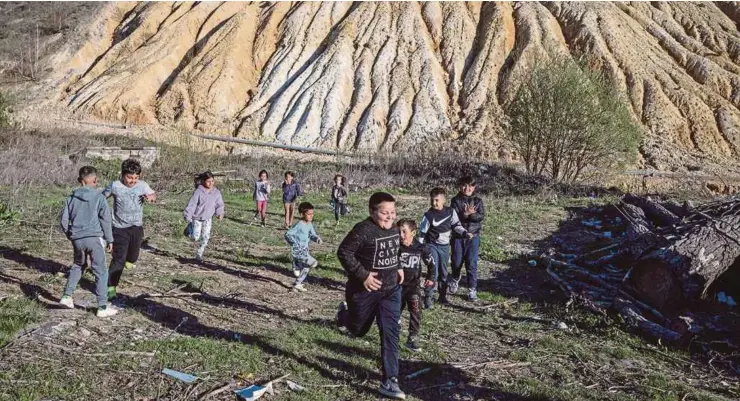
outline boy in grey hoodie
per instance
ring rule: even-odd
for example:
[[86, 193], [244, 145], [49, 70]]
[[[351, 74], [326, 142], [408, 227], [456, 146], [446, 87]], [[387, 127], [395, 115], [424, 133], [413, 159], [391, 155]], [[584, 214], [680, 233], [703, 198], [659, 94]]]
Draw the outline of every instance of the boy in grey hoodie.
[[83, 273], [83, 267], [87, 255], [91, 255], [91, 263], [96, 282], [96, 295], [98, 299], [97, 317], [107, 317], [115, 315], [117, 311], [114, 307], [107, 305], [107, 294], [108, 272], [105, 257], [106, 248], [110, 252], [113, 241], [110, 209], [105, 198], [96, 188], [97, 182], [96, 169], [91, 166], [84, 166], [79, 171], [78, 181], [82, 185], [71, 194], [67, 199], [61, 213], [60, 226], [62, 231], [72, 243], [74, 251], [74, 262], [70, 270], [63, 296], [60, 300], [60, 304], [71, 309], [75, 307], [72, 296]]

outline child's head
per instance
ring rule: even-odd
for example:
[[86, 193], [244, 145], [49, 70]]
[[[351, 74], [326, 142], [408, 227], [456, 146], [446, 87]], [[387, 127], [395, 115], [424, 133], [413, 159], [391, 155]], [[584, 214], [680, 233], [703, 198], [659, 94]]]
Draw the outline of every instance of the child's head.
[[438, 187], [434, 187], [430, 192], [430, 203], [432, 208], [436, 210], [442, 210], [445, 204], [446, 200], [446, 192], [444, 188]]
[[343, 186], [345, 182], [345, 179], [343, 175], [339, 174], [336, 174], [334, 178], [334, 183], [337, 185], [341, 185]]
[[215, 185], [215, 181], [214, 176], [210, 171], [206, 171], [199, 176], [199, 180], [200, 184], [201, 185], [206, 189], [210, 189], [214, 187]]
[[121, 178], [124, 185], [132, 189], [137, 183], [140, 177], [142, 169], [140, 162], [134, 159], [128, 159], [123, 161], [121, 167]]
[[269, 176], [266, 170], [261, 170], [258, 175], [260, 181], [264, 181], [268, 180]]
[[291, 171], [286, 171], [284, 174], [285, 181], [289, 184], [292, 183], [292, 182], [294, 178], [294, 173]]
[[476, 183], [472, 176], [466, 176], [461, 178], [458, 182], [459, 189], [461, 194], [465, 196], [472, 196], [475, 190]]
[[81, 185], [86, 186], [95, 186], [97, 183], [97, 173], [96, 169], [92, 166], [84, 166], [80, 168], [78, 175], [78, 181]]
[[413, 242], [417, 230], [417, 226], [416, 222], [412, 219], [407, 218], [403, 218], [397, 222], [397, 226], [400, 231], [401, 244], [407, 247], [411, 246]]
[[376, 192], [369, 198], [369, 212], [371, 217], [375, 224], [384, 229], [389, 229], [393, 227], [393, 223], [396, 217], [395, 200], [391, 194], [384, 192]]
[[301, 202], [298, 206], [298, 210], [302, 220], [306, 222], [312, 222], [314, 215], [314, 207], [311, 203], [307, 202]]

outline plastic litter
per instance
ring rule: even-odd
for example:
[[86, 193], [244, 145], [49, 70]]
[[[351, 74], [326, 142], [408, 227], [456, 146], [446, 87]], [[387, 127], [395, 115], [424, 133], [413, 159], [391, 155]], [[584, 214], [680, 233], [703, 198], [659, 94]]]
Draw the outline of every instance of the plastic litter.
[[266, 393], [274, 394], [272, 382], [268, 382], [265, 386], [256, 385], [252, 385], [248, 387], [235, 391], [236, 395], [240, 398], [246, 401], [255, 401], [261, 397]]
[[407, 379], [412, 379], [430, 371], [431, 371], [431, 368], [425, 368], [418, 371], [414, 372], [410, 374], [405, 377]]
[[162, 370], [162, 373], [170, 376], [186, 383], [191, 383], [195, 382], [198, 378], [195, 376], [177, 371], [170, 369], [166, 368]]
[[531, 267], [535, 267], [537, 265], [537, 261], [535, 260], [529, 260], [528, 263]]
[[728, 299], [727, 298], [726, 294], [724, 292], [721, 292], [717, 293], [717, 301], [723, 304], [727, 304]]
[[289, 389], [294, 391], [299, 392], [304, 390], [304, 387], [303, 387], [292, 381], [288, 380], [286, 380], [286, 383]]

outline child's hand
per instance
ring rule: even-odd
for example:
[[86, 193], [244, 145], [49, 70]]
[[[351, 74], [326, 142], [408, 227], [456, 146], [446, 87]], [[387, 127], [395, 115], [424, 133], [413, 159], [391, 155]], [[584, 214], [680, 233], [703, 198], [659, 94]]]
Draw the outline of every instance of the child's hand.
[[109, 253], [111, 253], [113, 248], [113, 243], [108, 243], [106, 247], [106, 251]]
[[317, 237], [315, 242], [318, 244], [322, 244], [323, 242], [323, 240], [319, 237]]
[[466, 235], [467, 239], [471, 239], [475, 237], [475, 234], [468, 232]]
[[466, 217], [476, 213], [476, 210], [475, 206], [470, 204], [466, 204], [464, 212], [464, 214]]
[[426, 281], [425, 279], [424, 286], [426, 288], [430, 288], [434, 286], [434, 281], [427, 279]]
[[222, 215], [220, 216], [218, 216], [218, 220], [221, 221], [222, 221], [224, 216]]
[[378, 273], [374, 272], [371, 272], [365, 280], [363, 284], [363, 285], [367, 291], [376, 291], [380, 289], [382, 285], [382, 281], [381, 281], [377, 279]]
[[404, 280], [404, 271], [403, 269], [399, 269], [397, 270], [398, 274], [398, 285], [403, 284]]

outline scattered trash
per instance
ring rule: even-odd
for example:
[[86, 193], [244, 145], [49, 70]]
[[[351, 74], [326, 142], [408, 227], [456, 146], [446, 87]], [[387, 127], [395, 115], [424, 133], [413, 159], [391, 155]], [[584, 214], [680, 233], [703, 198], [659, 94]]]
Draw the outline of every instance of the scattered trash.
[[254, 401], [258, 399], [268, 392], [272, 395], [274, 394], [272, 382], [268, 382], [266, 386], [252, 385], [248, 387], [235, 391], [236, 395], [240, 398], [246, 401]]
[[286, 382], [288, 386], [289, 389], [294, 391], [299, 392], [304, 390], [304, 387], [303, 387], [292, 381], [288, 380], [286, 380]]
[[237, 397], [242, 399], [246, 401], [254, 401], [258, 399], [267, 393], [274, 395], [273, 384], [289, 376], [289, 373], [276, 379], [272, 380], [268, 382], [263, 386], [257, 385], [252, 385], [243, 389], [235, 390]]
[[531, 267], [535, 267], [537, 265], [537, 261], [535, 260], [529, 260], [528, 263]]
[[191, 383], [195, 382], [198, 378], [195, 376], [177, 371], [166, 368], [162, 370], [162, 373], [170, 376], [186, 383]]
[[558, 322], [557, 324], [557, 328], [561, 330], [567, 330], [568, 328], [567, 324], [563, 322]]
[[604, 238], [612, 238], [612, 233], [611, 231], [607, 231], [602, 234]]
[[406, 376], [406, 379], [412, 379], [430, 371], [431, 371], [431, 368], [425, 368], [418, 371], [412, 373]]
[[732, 296], [727, 296], [727, 305], [732, 307], [737, 306], [737, 304], [735, 300], [734, 300]]

